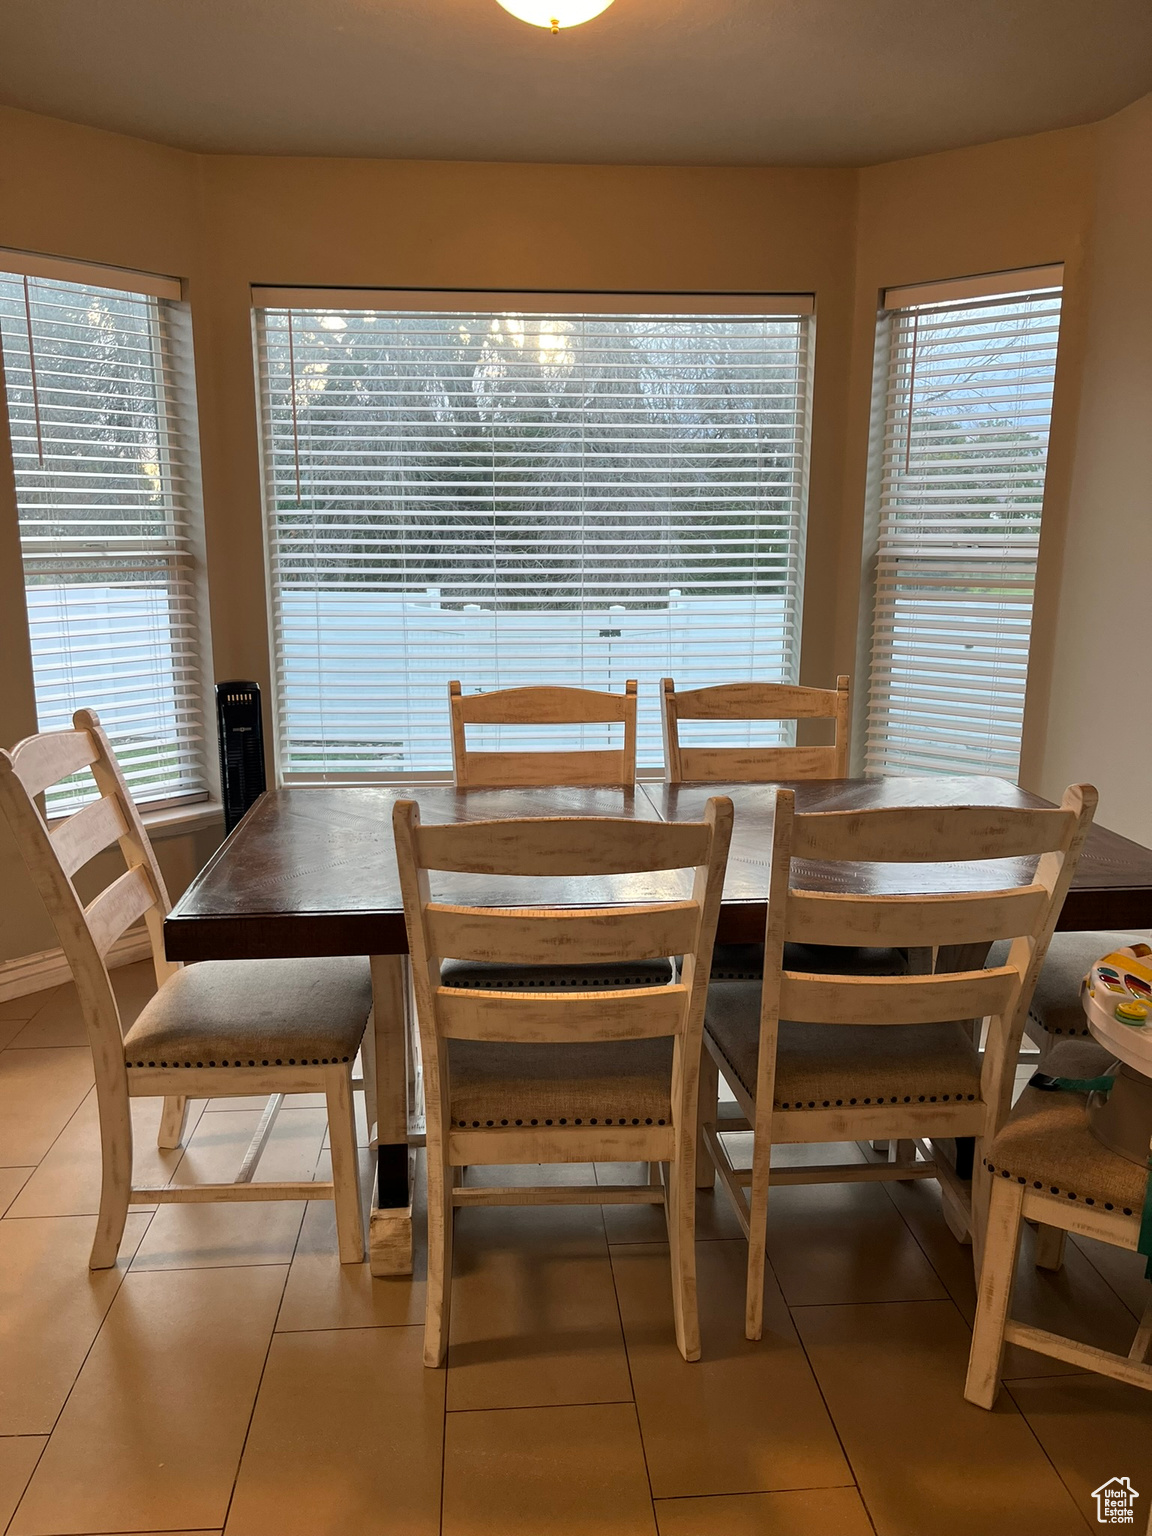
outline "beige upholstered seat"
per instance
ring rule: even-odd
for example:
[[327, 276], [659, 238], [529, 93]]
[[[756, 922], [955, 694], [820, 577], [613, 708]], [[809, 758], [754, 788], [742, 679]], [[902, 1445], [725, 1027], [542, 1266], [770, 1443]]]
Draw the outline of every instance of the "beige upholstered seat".
[[[1140, 1165], [1110, 1151], [1097, 1140], [1088, 1124], [1088, 1095], [1070, 1090], [1043, 1090], [1029, 1086], [986, 1149], [984, 1164], [991, 1181], [988, 1234], [964, 1396], [971, 1402], [990, 1410], [998, 1395], [1004, 1346], [1010, 1342], [1065, 1363], [1065, 1367], [1086, 1369], [1152, 1391], [1152, 1290], [1126, 1356], [1012, 1318], [1011, 1307], [1021, 1230], [1026, 1220], [1063, 1235], [1067, 1230], [1131, 1251], [1138, 1251], [1149, 1175]], [[1045, 1064], [1045, 1074], [1081, 1081], [1101, 1075], [1109, 1065], [1108, 1054], [1093, 1042], [1068, 1040], [1056, 1043]]]
[[149, 1002], [124, 1038], [128, 1069], [156, 1067], [256, 1067], [341, 1064], [354, 1060], [372, 1004], [370, 968], [366, 958], [350, 957], [300, 960], [255, 960], [204, 962], [179, 970]]
[[459, 1128], [508, 1126], [665, 1125], [671, 1122], [672, 1041], [667, 1038], [649, 1040], [564, 1043], [500, 1043], [453, 1040], [449, 1046], [450, 1114], [453, 1125]]
[[[980, 1061], [968, 1031], [959, 1023], [888, 1026], [835, 1025], [781, 1020], [777, 1045], [774, 1110], [797, 1110], [887, 1104], [975, 1102], [980, 1092]], [[761, 993], [759, 982], [712, 983], [706, 1010], [706, 1028], [738, 1081], [748, 1095], [755, 1096], [759, 1053]]]
[[[905, 974], [907, 963], [902, 951], [888, 948], [849, 947], [788, 944], [785, 948], [785, 965], [787, 969], [812, 973], [837, 973], [874, 976]], [[763, 943], [715, 945], [711, 971], [712, 982], [758, 979], [763, 976], [764, 954]]]
[[[1026, 1087], [1010, 1116], [986, 1152], [985, 1163], [991, 1174], [1061, 1198], [1129, 1216], [1141, 1212], [1147, 1183], [1147, 1173], [1131, 1161], [1108, 1150], [1093, 1134], [1088, 1123], [1086, 1094]], [[1056, 1046], [1045, 1064], [1046, 1073], [1078, 1081], [1104, 1073], [1110, 1063], [1109, 1053], [1091, 1042], [1070, 1041]]]
[[511, 989], [554, 990], [569, 988], [574, 990], [617, 989], [627, 987], [647, 987], [668, 984], [673, 980], [673, 968], [669, 960], [659, 960], [574, 967], [548, 967], [510, 966], [472, 961], [445, 960], [441, 968], [442, 983], [447, 986], [498, 991]]
[[[1053, 1037], [1090, 1037], [1080, 999], [1080, 985], [1091, 966], [1111, 950], [1147, 940], [1145, 935], [1104, 930], [1057, 933], [1052, 937], [1029, 1009], [1029, 1034]], [[989, 967], [1003, 964], [1008, 946], [1002, 943], [993, 946], [986, 961]]]

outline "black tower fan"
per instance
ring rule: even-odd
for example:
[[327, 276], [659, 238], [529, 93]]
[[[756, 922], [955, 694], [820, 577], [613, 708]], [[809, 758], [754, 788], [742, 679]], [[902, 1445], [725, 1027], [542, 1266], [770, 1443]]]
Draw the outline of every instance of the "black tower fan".
[[260, 692], [258, 684], [252, 681], [229, 681], [216, 684], [216, 698], [222, 793], [226, 833], [230, 833], [246, 812], [266, 788]]

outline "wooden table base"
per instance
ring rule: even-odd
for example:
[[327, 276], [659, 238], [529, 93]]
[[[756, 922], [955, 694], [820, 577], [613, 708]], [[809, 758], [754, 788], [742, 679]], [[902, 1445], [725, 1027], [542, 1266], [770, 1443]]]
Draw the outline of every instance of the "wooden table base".
[[378, 955], [371, 958], [375, 1052], [377, 1119], [375, 1143], [377, 1170], [369, 1227], [369, 1250], [371, 1274], [378, 1277], [411, 1274], [413, 1266], [412, 1247], [412, 1197], [413, 1155], [409, 1140], [410, 1085], [416, 1077], [412, 1070], [414, 1047], [410, 1032], [411, 1019], [406, 955]]

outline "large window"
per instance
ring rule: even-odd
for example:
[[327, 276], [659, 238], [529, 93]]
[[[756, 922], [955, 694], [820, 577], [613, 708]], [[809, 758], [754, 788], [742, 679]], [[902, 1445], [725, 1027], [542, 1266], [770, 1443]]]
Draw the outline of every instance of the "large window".
[[[657, 679], [670, 674], [686, 687], [743, 677], [796, 678], [806, 493], [810, 338], [806, 301], [743, 301], [742, 313], [647, 313], [640, 299], [625, 313], [540, 311], [539, 301], [500, 299], [480, 310], [469, 296], [418, 312], [364, 296], [283, 295], [271, 290], [256, 294], [277, 679], [280, 767], [285, 778], [436, 773], [451, 767], [446, 682], [459, 676], [466, 691], [545, 682], [618, 690], [629, 676], [641, 680], [640, 762], [661, 763]], [[531, 743], [521, 734], [513, 745], [570, 746], [552, 734]], [[661, 301], [683, 311], [721, 301]]]
[[865, 563], [872, 605], [865, 769], [881, 773], [974, 773], [1016, 778], [1018, 771], [1061, 300], [1059, 268], [889, 293], [879, 326], [880, 395], [874, 437], [877, 459]]
[[[191, 394], [181, 372], [187, 357], [180, 306], [164, 295], [174, 283], [99, 272], [90, 282], [35, 275], [35, 259], [14, 274], [15, 259], [0, 254], [0, 323], [39, 728], [66, 728], [76, 707], [97, 709], [137, 799], [151, 805], [204, 797], [201, 684], [198, 661], [191, 476], [194, 449]], [[86, 776], [53, 792], [51, 809], [65, 810], [92, 789]], [[137, 292], [122, 283], [146, 283], [156, 291]]]

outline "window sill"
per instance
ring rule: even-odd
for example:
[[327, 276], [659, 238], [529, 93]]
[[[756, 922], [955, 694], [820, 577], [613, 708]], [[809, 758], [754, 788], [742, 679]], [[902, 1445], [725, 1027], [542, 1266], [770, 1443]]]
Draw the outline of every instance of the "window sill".
[[187, 834], [217, 823], [223, 823], [223, 807], [219, 802], [203, 801], [189, 805], [175, 806], [152, 812], [142, 811], [142, 820], [150, 838], [154, 841]]

